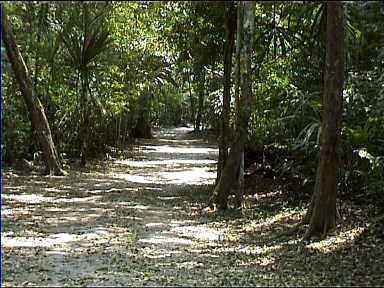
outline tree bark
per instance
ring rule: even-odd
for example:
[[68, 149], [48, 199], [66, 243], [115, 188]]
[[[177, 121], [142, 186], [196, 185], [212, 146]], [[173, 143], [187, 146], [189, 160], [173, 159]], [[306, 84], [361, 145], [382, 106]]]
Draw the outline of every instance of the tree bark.
[[50, 128], [44, 110], [44, 108], [35, 93], [29, 72], [14, 38], [10, 21], [7, 15], [3, 15], [2, 20], [2, 27], [3, 39], [7, 54], [9, 60], [18, 83], [27, 107], [30, 113], [31, 123], [44, 154], [47, 173], [57, 175], [64, 175], [65, 173], [62, 169], [59, 161], [58, 156], [52, 137]]
[[[240, 65], [241, 67], [240, 59], [242, 43], [242, 37], [241, 37], [243, 29], [242, 27], [243, 17], [243, 10], [238, 8], [237, 15], [237, 33], [236, 38], [237, 36], [236, 55], [236, 71], [235, 76], [236, 82], [235, 87], [236, 119], [235, 124], [237, 128], [235, 129], [239, 129], [241, 122], [241, 105], [240, 90], [241, 82]], [[236, 193], [236, 197], [235, 206], [239, 208], [242, 206], [243, 199], [244, 185], [244, 145], [242, 145], [242, 149], [240, 157], [241, 157], [240, 161], [239, 170], [236, 188], [237, 189]]]
[[228, 140], [230, 131], [229, 128], [230, 103], [231, 97], [230, 92], [231, 86], [232, 58], [234, 43], [234, 38], [236, 27], [236, 14], [233, 12], [235, 11], [232, 3], [226, 2], [226, 4], [230, 3], [226, 9], [226, 18], [225, 23], [226, 37], [224, 45], [224, 72], [223, 105], [221, 124], [220, 136], [219, 141], [219, 156], [218, 161], [217, 172], [216, 185], [219, 180], [226, 161], [228, 156]]
[[215, 210], [222, 210], [227, 209], [228, 203], [228, 197], [231, 190], [236, 184], [240, 174], [241, 158], [242, 152], [247, 135], [249, 116], [250, 118], [250, 107], [252, 95], [251, 68], [251, 57], [253, 40], [254, 20], [254, 3], [250, 1], [241, 1], [238, 7], [243, 15], [241, 23], [242, 33], [238, 33], [237, 45], [242, 42], [240, 50], [240, 65], [241, 93], [241, 106], [239, 110], [241, 120], [237, 126], [235, 140], [231, 146], [231, 149], [226, 163], [219, 181], [218, 182], [213, 193], [213, 201]]
[[196, 115], [195, 100], [193, 94], [192, 96], [191, 81], [191, 72], [192, 68], [190, 68], [188, 72], [188, 86], [190, 101], [191, 108], [190, 121], [193, 125], [195, 128], [195, 113]]
[[201, 131], [203, 111], [204, 101], [205, 80], [205, 69], [203, 64], [196, 64], [195, 69], [195, 79], [197, 80], [198, 92], [198, 104], [195, 122], [195, 131]]
[[344, 13], [342, 1], [327, 2], [327, 31], [326, 54], [326, 70], [324, 84], [323, 105], [323, 109], [319, 171], [318, 188], [317, 196], [313, 197], [314, 204], [309, 227], [304, 238], [308, 239], [313, 236], [325, 236], [327, 232], [335, 228], [336, 224], [336, 205], [337, 183], [337, 175], [338, 163], [337, 150], [340, 139], [344, 77]]

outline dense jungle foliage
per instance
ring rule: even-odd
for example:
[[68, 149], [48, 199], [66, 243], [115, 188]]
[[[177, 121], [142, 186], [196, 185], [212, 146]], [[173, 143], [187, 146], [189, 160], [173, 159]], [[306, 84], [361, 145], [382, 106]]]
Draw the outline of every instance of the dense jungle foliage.
[[[162, 126], [193, 125], [196, 131], [219, 133], [222, 104], [223, 66], [226, 9], [224, 4], [219, 2], [68, 2], [39, 3], [33, 2], [4, 3], [12, 21], [15, 37], [30, 73], [36, 95], [42, 103], [60, 156], [64, 163], [80, 157], [82, 141], [87, 141], [87, 157], [103, 155], [130, 144], [137, 137], [149, 137], [151, 127]], [[278, 149], [299, 155], [295, 161], [284, 161], [284, 154], [275, 160], [281, 173], [301, 176], [303, 185], [313, 185], [319, 149], [320, 103], [325, 62], [325, 4], [308, 1], [304, 3], [270, 1], [255, 3], [255, 26], [252, 59], [252, 82], [253, 96], [247, 143], [248, 150]], [[342, 141], [340, 150], [341, 168], [338, 175], [339, 192], [346, 197], [354, 196], [362, 201], [373, 198], [383, 204], [384, 122], [383, 69], [384, 65], [383, 34], [383, 3], [374, 1], [345, 2], [346, 54]], [[41, 158], [41, 149], [36, 141], [26, 108], [2, 46], [3, 83], [3, 160], [7, 166], [17, 159], [36, 160]], [[231, 104], [230, 121], [232, 128], [235, 120], [235, 107]]]
[[384, 1], [378, 1], [102, 1], [31, 1], [3, 2], [2, 7], [2, 178], [2, 243], [5, 286], [48, 285], [156, 285], [241, 285], [316, 285], [384, 285], [384, 187]]

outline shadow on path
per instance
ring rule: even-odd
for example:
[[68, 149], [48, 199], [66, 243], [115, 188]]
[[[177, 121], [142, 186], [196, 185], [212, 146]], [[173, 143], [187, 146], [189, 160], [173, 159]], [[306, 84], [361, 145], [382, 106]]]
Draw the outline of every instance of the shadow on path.
[[298, 224], [304, 212], [304, 207], [288, 207], [281, 198], [275, 198], [283, 191], [267, 191], [261, 194], [251, 193], [246, 200], [252, 202], [250, 208], [243, 209], [242, 214], [234, 211], [226, 213], [194, 218], [191, 212], [205, 204], [216, 175], [217, 148], [198, 139], [183, 139], [189, 128], [157, 129], [155, 139], [138, 141], [129, 158], [112, 160], [94, 164], [88, 173], [73, 171], [66, 177], [23, 176], [4, 172], [4, 186], [2, 214], [3, 286], [35, 286], [163, 286], [172, 285], [195, 286], [321, 286], [359, 285], [367, 286], [384, 284], [384, 247], [382, 240], [367, 232], [367, 212], [352, 206], [353, 215], [325, 240], [311, 243], [301, 243], [299, 235], [286, 234], [292, 227]]

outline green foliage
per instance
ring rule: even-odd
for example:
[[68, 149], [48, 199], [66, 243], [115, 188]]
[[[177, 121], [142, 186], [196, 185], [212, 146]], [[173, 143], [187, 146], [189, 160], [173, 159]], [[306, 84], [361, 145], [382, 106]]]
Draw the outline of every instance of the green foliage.
[[[6, 3], [10, 12], [16, 37], [32, 77], [36, 93], [42, 102], [59, 152], [72, 157], [80, 156], [82, 134], [87, 133], [88, 152], [95, 155], [114, 146], [123, 147], [133, 141], [133, 131], [144, 115], [153, 126], [196, 125], [196, 119], [201, 116], [202, 128], [219, 132], [222, 105], [225, 7], [223, 2], [120, 2]], [[271, 145], [305, 153], [311, 173], [316, 165], [319, 148], [322, 85], [324, 68], [325, 14], [324, 3], [310, 3], [278, 2], [255, 2], [255, 30], [252, 61], [253, 93], [248, 139], [249, 145]], [[341, 153], [340, 190], [347, 195], [369, 193], [379, 195], [382, 181], [381, 167], [384, 143], [383, 135], [384, 119], [384, 88], [383, 83], [384, 51], [382, 47], [382, 8], [380, 2], [346, 2], [346, 6], [347, 64]], [[5, 160], [10, 157], [10, 146], [15, 152], [13, 156], [29, 158], [38, 150], [26, 111], [6, 63], [3, 63], [4, 110]], [[234, 126], [236, 115], [234, 96], [235, 87], [232, 87], [231, 117], [230, 124]], [[366, 151], [371, 158], [361, 157], [358, 151]], [[8, 136], [11, 127], [15, 127], [12, 138]]]

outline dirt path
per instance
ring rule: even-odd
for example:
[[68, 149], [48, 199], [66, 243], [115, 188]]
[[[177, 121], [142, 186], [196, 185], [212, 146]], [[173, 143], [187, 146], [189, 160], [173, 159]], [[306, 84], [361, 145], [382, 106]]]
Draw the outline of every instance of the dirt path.
[[223, 232], [208, 228], [197, 223], [190, 217], [193, 205], [202, 205], [194, 192], [208, 193], [207, 187], [214, 180], [217, 151], [215, 147], [208, 145], [200, 140], [183, 140], [184, 135], [191, 129], [182, 128], [156, 130], [156, 139], [141, 141], [135, 146], [132, 159], [114, 160], [89, 173], [72, 173], [67, 177], [53, 177], [4, 175], [3, 215], [4, 231], [2, 235], [2, 245], [5, 250], [3, 284], [16, 285], [28, 284], [41, 285], [143, 285], [165, 285], [174, 283], [185, 284], [196, 284], [196, 277], [189, 268], [203, 267], [206, 260], [204, 255], [194, 255], [193, 249], [198, 246], [215, 243], [223, 239]]
[[305, 210], [305, 206], [295, 203], [291, 205], [282, 198], [282, 191], [267, 191], [263, 193], [248, 193], [246, 201], [253, 200], [251, 209], [244, 209], [239, 216], [236, 211], [196, 218], [192, 217], [191, 212], [205, 203], [215, 177], [217, 148], [199, 140], [183, 136], [190, 130], [183, 128], [157, 130], [154, 140], [139, 141], [124, 159], [113, 159], [92, 164], [88, 172], [73, 170], [66, 177], [43, 177], [35, 174], [24, 176], [7, 172], [3, 174], [2, 215], [3, 226], [2, 237], [3, 260], [2, 271], [2, 285], [7, 286], [175, 286], [273, 286], [292, 285], [297, 286], [384, 285], [383, 264], [384, 246], [379, 238], [367, 230], [369, 217], [366, 211], [350, 205], [344, 215], [346, 219], [328, 239], [302, 244], [300, 235], [286, 234], [293, 226], [298, 224]]

